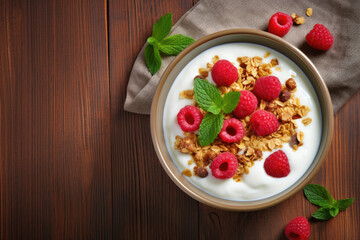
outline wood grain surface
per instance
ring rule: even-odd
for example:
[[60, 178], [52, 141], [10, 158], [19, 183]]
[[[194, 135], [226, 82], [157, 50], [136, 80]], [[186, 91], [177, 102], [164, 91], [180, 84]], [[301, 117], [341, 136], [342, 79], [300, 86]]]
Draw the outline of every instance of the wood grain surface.
[[1, 239], [96, 239], [112, 237], [112, 225], [110, 117], [106, 2], [86, 0], [68, 1], [42, 0], [28, 1], [9, 0], [1, 3], [0, 72], [1, 125], [0, 146], [1, 226]]
[[325, 222], [315, 221], [310, 218], [317, 208], [309, 203], [300, 192], [279, 205], [260, 211], [240, 213], [218, 210], [199, 203], [180, 190], [170, 179], [160, 165], [152, 145], [149, 126], [149, 116], [128, 113], [123, 110], [128, 78], [135, 59], [152, 30], [152, 24], [165, 13], [172, 12], [174, 23], [198, 1], [190, 0], [156, 0], [152, 1], [132, 0], [62, 0], [0, 0], [0, 239], [285, 239], [283, 232], [286, 225], [292, 218], [302, 215], [311, 220], [311, 239], [360, 239], [359, 223], [360, 219], [359, 199], [360, 185], [360, 143], [358, 139], [360, 132], [360, 93], [356, 94], [335, 116], [335, 132], [331, 149], [326, 161], [312, 182], [326, 186], [335, 198], [355, 197], [354, 204], [335, 218]]

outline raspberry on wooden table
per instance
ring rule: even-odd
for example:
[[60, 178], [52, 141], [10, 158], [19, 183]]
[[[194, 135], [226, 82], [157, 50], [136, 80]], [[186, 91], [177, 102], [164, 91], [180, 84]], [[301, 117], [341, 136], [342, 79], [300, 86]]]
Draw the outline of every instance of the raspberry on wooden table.
[[253, 89], [253, 93], [258, 97], [267, 101], [271, 101], [275, 99], [279, 96], [281, 89], [281, 84], [278, 78], [274, 76], [264, 76], [266, 77], [262, 77], [257, 80], [256, 81]]
[[309, 239], [310, 235], [310, 225], [308, 221], [305, 217], [301, 216], [295, 218], [288, 223], [285, 229], [285, 236], [290, 240], [305, 240]]
[[224, 142], [231, 143], [239, 141], [243, 138], [245, 134], [245, 130], [243, 125], [242, 122], [235, 118], [230, 118], [226, 120], [225, 120], [223, 124], [223, 126], [219, 134], [220, 137]]
[[203, 118], [203, 116], [199, 109], [195, 106], [187, 105], [181, 109], [177, 115], [177, 119], [178, 123], [183, 131], [188, 132], [190, 132], [198, 130], [200, 125]]
[[281, 37], [288, 33], [293, 24], [293, 20], [292, 20], [291, 16], [281, 12], [277, 12], [270, 18], [268, 26], [268, 30], [269, 32]]
[[211, 71], [211, 75], [213, 80], [217, 85], [224, 86], [229, 86], [238, 79], [238, 71], [236, 67], [230, 62], [227, 60], [218, 60], [214, 65]]
[[320, 50], [326, 50], [330, 49], [333, 44], [334, 40], [334, 39], [331, 33], [324, 25], [320, 24], [315, 24], [313, 29], [306, 35], [306, 40], [307, 42], [312, 48]]
[[234, 154], [227, 152], [225, 152], [220, 154], [215, 158], [213, 160], [210, 167], [211, 169], [212, 174], [215, 178], [222, 179], [226, 179], [230, 178], [234, 176], [238, 167], [238, 162], [237, 158]]
[[250, 121], [252, 128], [256, 134], [256, 135], [260, 136], [264, 136], [268, 135], [277, 131], [280, 125], [278, 121], [276, 116], [268, 111], [259, 109], [253, 113], [250, 119]]
[[251, 114], [256, 110], [258, 102], [256, 96], [251, 92], [247, 90], [241, 90], [240, 93], [241, 93], [239, 102], [236, 108], [234, 109], [233, 114], [238, 118], [243, 118]]
[[286, 155], [282, 150], [278, 150], [267, 157], [264, 163], [264, 168], [267, 174], [270, 176], [274, 177], [279, 178], [287, 176], [290, 172], [290, 167], [287, 156]]

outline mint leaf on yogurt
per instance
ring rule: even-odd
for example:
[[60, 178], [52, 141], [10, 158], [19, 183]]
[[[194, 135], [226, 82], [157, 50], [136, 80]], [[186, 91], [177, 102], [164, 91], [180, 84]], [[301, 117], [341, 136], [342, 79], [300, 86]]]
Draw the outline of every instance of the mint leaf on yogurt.
[[240, 99], [240, 91], [225, 93], [223, 98], [220, 91], [215, 85], [214, 85], [203, 79], [196, 78], [194, 84], [194, 91], [195, 99], [200, 108], [208, 112], [205, 116], [200, 125], [199, 132], [199, 142], [201, 146], [205, 146], [211, 144], [215, 139], [219, 133], [221, 131], [224, 119], [224, 113], [229, 113], [233, 111], [238, 104]]
[[216, 115], [211, 113], [207, 113], [204, 117], [200, 125], [199, 130], [199, 142], [201, 146], [205, 146], [211, 144], [215, 139], [221, 130], [223, 125], [224, 117], [222, 113]]
[[235, 92], [231, 92], [224, 94], [223, 100], [224, 98], [224, 104], [222, 108], [224, 112], [225, 113], [227, 114], [232, 112], [235, 109], [239, 102], [241, 93], [237, 91], [233, 91]]
[[210, 112], [214, 114], [219, 114], [222, 109], [224, 102], [223, 98], [222, 98], [220, 90], [215, 86], [207, 81], [199, 78], [196, 78], [194, 84], [194, 91], [195, 99], [198, 103], [199, 107], [206, 111]]
[[189, 45], [195, 41], [192, 38], [179, 34], [166, 37], [170, 32], [172, 27], [172, 14], [168, 13], [161, 17], [153, 26], [152, 36], [147, 39], [148, 44], [145, 49], [144, 56], [145, 54], [145, 61], [150, 73], [153, 75], [158, 72], [161, 66], [161, 58], [160, 51], [165, 54], [170, 55], [177, 55]]

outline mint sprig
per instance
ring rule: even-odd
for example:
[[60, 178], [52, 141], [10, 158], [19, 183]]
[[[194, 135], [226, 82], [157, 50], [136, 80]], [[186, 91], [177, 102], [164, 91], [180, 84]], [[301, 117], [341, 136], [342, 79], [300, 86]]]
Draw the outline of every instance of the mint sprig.
[[194, 39], [180, 34], [173, 35], [166, 37], [170, 32], [172, 27], [172, 14], [168, 13], [161, 17], [153, 26], [152, 36], [147, 39], [148, 44], [145, 49], [145, 61], [150, 73], [153, 75], [158, 72], [161, 66], [161, 57], [160, 52], [169, 55], [177, 55], [189, 45], [194, 42]]
[[308, 184], [303, 190], [306, 197], [311, 203], [321, 207], [311, 216], [317, 219], [323, 220], [327, 220], [334, 217], [338, 215], [339, 211], [343, 211], [350, 206], [354, 202], [354, 198], [343, 199], [336, 201], [330, 194], [325, 187], [315, 184]]
[[221, 130], [223, 125], [224, 117], [224, 113], [229, 113], [233, 111], [238, 104], [240, 99], [240, 91], [226, 93], [222, 98], [221, 91], [212, 84], [205, 80], [197, 78], [194, 83], [194, 93], [196, 102], [198, 103], [199, 107], [208, 112], [204, 117], [200, 125], [199, 130], [199, 142], [201, 146], [205, 146], [211, 144], [215, 139]]

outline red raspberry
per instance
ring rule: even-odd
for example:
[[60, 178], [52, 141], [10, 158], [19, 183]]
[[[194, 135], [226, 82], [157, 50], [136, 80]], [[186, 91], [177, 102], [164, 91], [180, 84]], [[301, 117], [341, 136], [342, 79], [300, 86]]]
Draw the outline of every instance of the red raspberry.
[[262, 77], [257, 80], [256, 81], [253, 89], [253, 93], [258, 97], [263, 99], [267, 101], [271, 101], [277, 98], [279, 95], [281, 91], [281, 84], [278, 78], [274, 76], [264, 76], [266, 77]]
[[256, 111], [251, 115], [250, 122], [255, 133], [259, 136], [265, 136], [270, 134], [276, 132], [280, 125], [275, 115], [267, 111], [261, 109]]
[[334, 40], [332, 35], [331, 33], [324, 25], [320, 24], [315, 24], [315, 25], [311, 31], [306, 35], [306, 40], [309, 45], [315, 49], [322, 50], [326, 50], [330, 49], [333, 44]]
[[216, 157], [213, 160], [210, 167], [212, 172], [213, 176], [220, 179], [225, 179], [230, 178], [234, 176], [238, 167], [238, 161], [235, 155], [231, 153], [227, 152], [225, 152], [220, 154]]
[[295, 218], [288, 223], [285, 229], [285, 233], [286, 237], [290, 240], [305, 240], [309, 239], [310, 233], [310, 225], [308, 221], [305, 217], [300, 216]]
[[240, 99], [240, 100], [236, 108], [234, 109], [233, 114], [238, 118], [243, 118], [249, 115], [254, 112], [256, 108], [258, 103], [257, 99], [255, 95], [249, 91], [245, 90], [240, 91], [241, 94]]
[[245, 133], [245, 130], [243, 125], [242, 122], [234, 118], [230, 118], [226, 120], [225, 120], [223, 124], [223, 126], [219, 134], [219, 135], [224, 142], [231, 143], [236, 142], [240, 140], [244, 137]]
[[287, 156], [286, 155], [282, 150], [278, 150], [267, 157], [264, 163], [264, 168], [267, 174], [273, 177], [279, 178], [287, 176], [290, 172], [290, 167]]
[[201, 122], [203, 118], [203, 116], [199, 109], [195, 106], [187, 105], [181, 109], [177, 115], [177, 120], [182, 130], [186, 132], [190, 132], [198, 130]]
[[231, 63], [227, 60], [218, 60], [214, 65], [212, 69], [211, 74], [213, 80], [217, 85], [224, 86], [229, 86], [238, 79], [238, 71], [236, 67]]
[[269, 32], [281, 37], [288, 33], [293, 24], [293, 20], [292, 20], [291, 16], [281, 12], [277, 12], [270, 18], [268, 26], [268, 30]]

